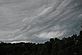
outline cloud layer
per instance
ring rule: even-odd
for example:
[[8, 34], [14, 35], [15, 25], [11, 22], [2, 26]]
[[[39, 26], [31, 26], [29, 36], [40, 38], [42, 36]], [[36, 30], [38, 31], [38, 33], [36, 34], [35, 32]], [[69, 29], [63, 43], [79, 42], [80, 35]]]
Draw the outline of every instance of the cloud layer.
[[0, 0], [0, 40], [3, 41], [26, 41], [39, 42], [43, 42], [49, 39], [50, 38], [54, 37], [58, 37], [61, 38], [65, 36], [69, 36], [73, 34], [77, 33], [81, 30], [82, 18], [81, 19], [82, 15], [82, 3], [81, 3], [82, 1], [80, 0]]

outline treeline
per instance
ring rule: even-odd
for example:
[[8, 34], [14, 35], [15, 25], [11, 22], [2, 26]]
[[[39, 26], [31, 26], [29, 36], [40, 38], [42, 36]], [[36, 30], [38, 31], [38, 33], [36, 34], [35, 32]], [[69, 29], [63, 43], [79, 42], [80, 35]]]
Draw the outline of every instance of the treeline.
[[48, 41], [42, 44], [40, 43], [41, 44], [29, 43], [22, 43], [24, 42], [18, 43], [12, 43], [14, 44], [9, 43], [5, 43], [1, 42], [0, 45], [0, 55], [82, 55], [82, 31], [79, 32], [81, 33], [77, 36], [76, 34], [70, 37], [66, 38], [64, 38], [61, 40], [57, 38], [51, 38], [50, 41]]

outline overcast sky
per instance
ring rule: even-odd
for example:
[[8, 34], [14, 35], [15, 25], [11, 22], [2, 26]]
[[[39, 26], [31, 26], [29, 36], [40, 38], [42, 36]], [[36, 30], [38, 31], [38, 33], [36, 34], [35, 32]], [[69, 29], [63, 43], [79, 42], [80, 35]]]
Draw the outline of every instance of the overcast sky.
[[81, 27], [80, 27], [82, 23], [82, 0], [0, 0], [0, 40], [3, 41], [24, 41], [39, 42], [43, 42], [49, 39], [49, 38], [60, 37], [58, 38], [63, 38], [65, 35], [66, 37], [76, 33], [78, 34], [78, 33], [81, 29]]

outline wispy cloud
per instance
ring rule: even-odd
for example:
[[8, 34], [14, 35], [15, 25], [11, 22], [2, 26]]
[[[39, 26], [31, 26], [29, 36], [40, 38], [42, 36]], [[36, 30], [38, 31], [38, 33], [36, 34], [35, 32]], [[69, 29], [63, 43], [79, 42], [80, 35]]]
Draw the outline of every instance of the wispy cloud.
[[[82, 12], [82, 3], [81, 3], [82, 1], [80, 0], [16, 0], [12, 1], [14, 0], [8, 1], [10, 0], [3, 0], [5, 1], [0, 0], [1, 5], [0, 6], [1, 9], [0, 10], [1, 14], [0, 12], [0, 31], [1, 29], [0, 33], [1, 33], [4, 31], [3, 36], [2, 35], [0, 34], [0, 38], [8, 40], [10, 39], [11, 40], [21, 40], [19, 41], [26, 40], [36, 42], [42, 42], [49, 39], [49, 38], [53, 37], [57, 37], [62, 38], [62, 36], [68, 36], [79, 32], [81, 28], [80, 27], [82, 23], [81, 24], [82, 20], [82, 17], [81, 19], [82, 15], [81, 16]], [[7, 35], [4, 33], [9, 32], [7, 31], [11, 31], [8, 33], [12, 33], [11, 35], [9, 34], [6, 36], [4, 36], [5, 35]], [[11, 38], [9, 37], [8, 36], [11, 36]], [[6, 9], [3, 9], [4, 8]]]

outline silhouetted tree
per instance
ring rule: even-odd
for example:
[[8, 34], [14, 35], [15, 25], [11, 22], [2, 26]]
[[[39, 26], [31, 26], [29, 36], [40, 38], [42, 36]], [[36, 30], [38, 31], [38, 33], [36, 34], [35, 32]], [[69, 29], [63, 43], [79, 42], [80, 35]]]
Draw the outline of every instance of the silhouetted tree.
[[39, 44], [33, 43], [22, 43], [24, 42], [18, 43], [12, 43], [14, 44], [8, 43], [0, 42], [0, 55], [82, 55], [82, 31], [80, 31], [80, 34], [78, 36], [75, 34], [70, 37], [66, 38], [65, 37], [60, 40], [61, 39], [56, 38], [52, 38], [48, 41], [46, 41], [46, 42], [42, 44], [40, 43], [41, 44], [37, 43]]

